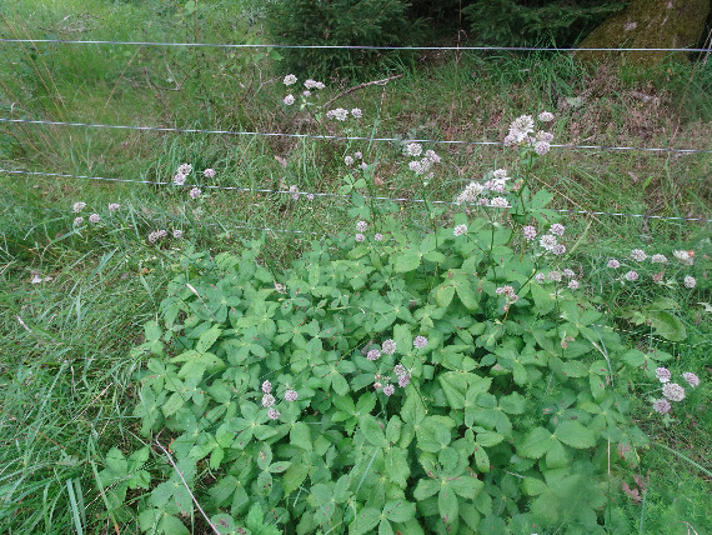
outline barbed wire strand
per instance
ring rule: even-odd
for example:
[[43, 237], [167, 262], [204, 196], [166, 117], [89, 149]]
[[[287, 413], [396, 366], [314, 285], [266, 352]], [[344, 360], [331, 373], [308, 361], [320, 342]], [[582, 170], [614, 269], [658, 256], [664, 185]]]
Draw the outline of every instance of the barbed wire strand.
[[[209, 184], [199, 184], [195, 183], [179, 185], [168, 181], [159, 181], [143, 179], [128, 179], [124, 178], [83, 175], [38, 171], [16, 170], [0, 168], [0, 173], [20, 175], [58, 177], [123, 183], [130, 183], [159, 186], [171, 186], [185, 188], [200, 188], [212, 190], [218, 190], [235, 191], [249, 193], [257, 193], [322, 197], [341, 198], [348, 198], [352, 195], [336, 193], [281, 190]], [[695, 217], [667, 216], [618, 212], [579, 210], [571, 209], [548, 209], [554, 212], [566, 215], [610, 216], [640, 218], [655, 220], [681, 221], [689, 222], [712, 223], [712, 217]], [[457, 201], [431, 200], [419, 198], [376, 196], [363, 195], [368, 199], [404, 203], [408, 203], [448, 205], [459, 205]], [[466, 203], [476, 207], [506, 209], [507, 207], [489, 204]]]
[[236, 49], [260, 49], [264, 48], [281, 49], [350, 50], [435, 51], [525, 51], [560, 52], [677, 52], [691, 53], [710, 52], [706, 48], [622, 47], [548, 47], [526, 46], [497, 46], [493, 45], [471, 46], [397, 46], [375, 45], [320, 45], [276, 44], [224, 43], [185, 42], [153, 41], [100, 40], [0, 38], [0, 43], [33, 44], [53, 44], [138, 46], [183, 47], [221, 48]]
[[[96, 123], [72, 122], [29, 119], [14, 119], [0, 116], [0, 123], [93, 128], [187, 134], [199, 134], [245, 136], [278, 137], [325, 140], [380, 142], [417, 143], [426, 143], [446, 145], [463, 145], [504, 146], [502, 141], [441, 140], [422, 138], [374, 137], [358, 136], [345, 136], [322, 134], [309, 134], [210, 129], [201, 129], [131, 125], [119, 125]], [[658, 147], [646, 147], [603, 145], [562, 144], [550, 144], [551, 148], [583, 150], [626, 151], [691, 154], [712, 154], [712, 149], [689, 149]]]

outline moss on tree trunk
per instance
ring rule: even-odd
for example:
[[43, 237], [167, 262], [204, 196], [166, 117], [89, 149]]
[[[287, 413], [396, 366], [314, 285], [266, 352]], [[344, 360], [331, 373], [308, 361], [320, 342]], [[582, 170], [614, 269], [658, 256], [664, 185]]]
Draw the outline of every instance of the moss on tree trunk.
[[[612, 47], [653, 48], [674, 48], [693, 47], [698, 43], [705, 26], [705, 22], [710, 10], [710, 0], [633, 0], [625, 10], [610, 17], [588, 35], [579, 46], [583, 48]], [[616, 54], [604, 52], [577, 52], [578, 57], [599, 62], [613, 57], [628, 62], [650, 65], [658, 63], [668, 56], [683, 61], [686, 57], [684, 53], [672, 54], [661, 52], [627, 52]]]

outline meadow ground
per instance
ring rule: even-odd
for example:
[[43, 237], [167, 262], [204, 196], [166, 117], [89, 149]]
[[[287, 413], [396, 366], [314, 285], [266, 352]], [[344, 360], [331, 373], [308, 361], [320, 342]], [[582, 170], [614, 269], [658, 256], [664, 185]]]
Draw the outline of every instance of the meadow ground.
[[[0, 431], [0, 524], [2, 533], [67, 533], [79, 526], [87, 533], [105, 533], [108, 518], [94, 480], [107, 449], [140, 443], [134, 416], [135, 373], [144, 364], [128, 351], [142, 339], [144, 322], [154, 316], [181, 253], [190, 250], [228, 251], [240, 249], [240, 239], [263, 227], [324, 234], [352, 226], [348, 201], [337, 197], [292, 200], [289, 195], [255, 192], [259, 189], [335, 192], [362, 172], [345, 167], [343, 156], [360, 150], [370, 167], [362, 174], [377, 195], [452, 200], [468, 181], [509, 162], [501, 146], [431, 145], [444, 160], [433, 181], [425, 188], [408, 172], [398, 142], [356, 142], [268, 137], [162, 133], [0, 123], [0, 168], [169, 182], [180, 162], [190, 162], [196, 171], [211, 167], [217, 171], [213, 184], [250, 188], [249, 192], [206, 190], [198, 201], [189, 201], [187, 191], [170, 187], [0, 173], [5, 199], [0, 208], [0, 333]], [[323, 119], [317, 106], [350, 87], [333, 79], [309, 108], [285, 107], [279, 53], [269, 51], [135, 47], [1, 44], [0, 105], [3, 117], [192, 128], [455, 140], [501, 140], [514, 116], [546, 109], [556, 113], [555, 143], [708, 149], [712, 118], [712, 64], [699, 62], [650, 68], [582, 65], [569, 56], [431, 53], [393, 64], [390, 74], [403, 75], [383, 86], [370, 86], [338, 98], [333, 106], [362, 108], [364, 118], [341, 124]], [[602, 215], [565, 217], [568, 231], [578, 237], [569, 257], [584, 275], [583, 288], [636, 348], [669, 351], [677, 365], [701, 376], [704, 403], [678, 412], [674, 422], [665, 425], [649, 405], [650, 384], [637, 384], [636, 421], [651, 437], [651, 447], [642, 453], [637, 473], [651, 476], [639, 503], [619, 492], [632, 533], [711, 533], [712, 433], [710, 394], [712, 335], [711, 224]], [[534, 179], [554, 191], [556, 208], [689, 217], [712, 216], [712, 155], [554, 149], [537, 168]], [[16, 0], [0, 7], [0, 30], [4, 36], [235, 42], [260, 39], [260, 8], [241, 2], [217, 2], [196, 10], [159, 3], [55, 2], [38, 7], [36, 2]], [[691, 291], [667, 279], [634, 286], [617, 284], [604, 265], [609, 257], [625, 258], [635, 247], [671, 256], [672, 250], [695, 250], [697, 287]], [[270, 231], [270, 261], [277, 270], [306, 247], [312, 235]], [[73, 229], [72, 204], [81, 200], [102, 222]], [[398, 215], [413, 225], [427, 225], [421, 204], [404, 203]], [[182, 230], [183, 237], [157, 246], [146, 241], [148, 233], [159, 228]], [[633, 322], [662, 310], [674, 319], [662, 325]], [[111, 202], [121, 203], [116, 213], [106, 209]]]

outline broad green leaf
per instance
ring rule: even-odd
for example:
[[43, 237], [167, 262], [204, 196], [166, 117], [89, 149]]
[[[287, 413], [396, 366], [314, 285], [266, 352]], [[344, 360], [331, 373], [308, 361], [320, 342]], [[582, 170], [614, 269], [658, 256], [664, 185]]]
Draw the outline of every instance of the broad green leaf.
[[417, 501], [421, 501], [435, 494], [440, 490], [441, 486], [439, 480], [429, 479], [420, 479], [414, 491], [413, 496]]
[[460, 496], [468, 500], [474, 499], [475, 496], [481, 491], [484, 486], [483, 482], [473, 475], [463, 474], [448, 483], [454, 491]]
[[537, 459], [544, 455], [551, 446], [552, 440], [552, 434], [544, 428], [540, 427], [536, 427], [529, 432], [518, 446], [518, 451], [520, 455], [524, 457]]
[[541, 494], [547, 490], [548, 488], [546, 484], [543, 480], [537, 478], [531, 477], [525, 477], [522, 483], [522, 488], [524, 493], [528, 496], [536, 496]]
[[530, 291], [536, 307], [536, 311], [538, 315], [543, 316], [547, 314], [553, 310], [555, 305], [555, 301], [548, 291], [537, 283], [532, 281], [530, 284]]
[[308, 425], [303, 422], [296, 422], [293, 426], [290, 432], [290, 442], [292, 445], [308, 451], [312, 451], [312, 446], [311, 433]]
[[489, 458], [484, 448], [476, 445], [474, 453], [476, 466], [479, 472], [484, 473], [488, 473], [490, 470], [490, 463]]
[[460, 409], [464, 408], [465, 400], [465, 394], [467, 387], [467, 381], [464, 375], [456, 372], [445, 372], [438, 375], [438, 381], [441, 386], [451, 408], [454, 409]]
[[559, 440], [554, 440], [546, 455], [546, 463], [547, 467], [552, 469], [565, 467], [570, 463], [570, 459], [565, 447], [563, 445]]
[[396, 257], [393, 262], [393, 267], [395, 272], [400, 273], [408, 272], [417, 269], [421, 262], [421, 254], [415, 250], [410, 250]]
[[468, 280], [462, 279], [455, 287], [459, 299], [468, 310], [474, 311], [479, 309], [479, 300], [478, 296], [472, 288]]
[[375, 446], [384, 447], [388, 444], [385, 437], [384, 432], [375, 417], [368, 414], [361, 416], [359, 426], [367, 441]]
[[415, 516], [415, 504], [409, 502], [405, 500], [395, 500], [387, 502], [383, 509], [383, 514], [391, 521], [398, 523], [402, 523], [407, 521]]
[[302, 461], [303, 462], [294, 462], [287, 470], [281, 478], [283, 488], [285, 495], [289, 495], [292, 492], [300, 487], [302, 483], [307, 477], [310, 467], [308, 464]]
[[555, 433], [556, 437], [562, 442], [572, 447], [580, 449], [590, 448], [595, 446], [595, 437], [592, 431], [576, 421], [572, 420], [567, 420], [560, 423], [557, 427]]
[[452, 300], [455, 292], [455, 288], [450, 284], [443, 284], [437, 288], [435, 294], [436, 301], [440, 307], [444, 308], [448, 306]]
[[209, 329], [202, 334], [199, 339], [196, 345], [195, 350], [200, 353], [204, 353], [208, 351], [219, 337], [223, 330], [218, 325], [214, 325]]
[[687, 333], [685, 325], [679, 319], [669, 312], [661, 310], [647, 312], [648, 317], [656, 331], [656, 333], [670, 341], [681, 342], [687, 339]]
[[392, 446], [385, 456], [385, 467], [386, 473], [394, 483], [402, 488], [405, 487], [407, 479], [410, 474], [410, 470], [405, 450], [401, 448]]
[[448, 485], [442, 487], [438, 495], [438, 508], [442, 521], [446, 524], [454, 522], [458, 517], [458, 499], [453, 489]]
[[372, 507], [364, 507], [356, 516], [349, 526], [349, 535], [362, 535], [374, 529], [379, 522], [381, 514], [379, 510]]

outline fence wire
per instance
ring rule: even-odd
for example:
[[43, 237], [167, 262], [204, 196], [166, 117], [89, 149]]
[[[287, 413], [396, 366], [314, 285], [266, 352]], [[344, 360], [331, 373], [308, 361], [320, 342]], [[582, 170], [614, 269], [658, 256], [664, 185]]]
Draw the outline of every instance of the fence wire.
[[41, 39], [0, 38], [0, 43], [31, 44], [54, 44], [140, 46], [174, 47], [211, 48], [244, 49], [259, 49], [263, 48], [280, 49], [355, 50], [416, 51], [530, 51], [553, 52], [669, 52], [699, 53], [711, 51], [707, 48], [621, 47], [548, 47], [526, 46], [495, 46], [491, 45], [473, 46], [396, 46], [374, 45], [310, 45], [288, 44], [224, 43], [149, 41], [111, 40]]
[[[491, 141], [445, 140], [422, 138], [347, 136], [320, 134], [308, 134], [211, 129], [203, 129], [168, 127], [129, 125], [119, 125], [96, 123], [74, 122], [31, 119], [14, 119], [0, 116], [0, 123], [72, 127], [155, 132], [185, 134], [199, 134], [241, 136], [276, 137], [323, 140], [377, 142], [414, 143], [449, 145], [504, 146], [503, 141]], [[632, 151], [662, 153], [689, 154], [712, 154], [712, 149], [686, 149], [682, 148], [599, 145], [565, 144], [550, 144], [550, 147], [560, 149], [613, 151]]]
[[[37, 171], [4, 169], [0, 167], [0, 173], [16, 175], [41, 176], [111, 182], [130, 183], [159, 186], [170, 186], [178, 188], [197, 188], [211, 190], [217, 190], [234, 191], [248, 193], [257, 193], [287, 195], [296, 195], [300, 197], [312, 197], [350, 198], [351, 195], [338, 193], [280, 190], [270, 189], [195, 183], [179, 185], [169, 181], [163, 181], [143, 179], [133, 179]], [[667, 216], [606, 211], [599, 211], [568, 209], [550, 209], [550, 211], [569, 216], [581, 215], [586, 216], [608, 216], [638, 218], [652, 220], [712, 223], [712, 217], [697, 217]], [[373, 196], [364, 195], [366, 199], [391, 202], [457, 206], [461, 204], [453, 201], [403, 197]], [[489, 204], [465, 203], [469, 205], [486, 208], [505, 209], [510, 208]]]

